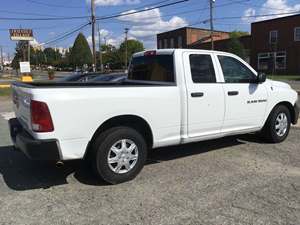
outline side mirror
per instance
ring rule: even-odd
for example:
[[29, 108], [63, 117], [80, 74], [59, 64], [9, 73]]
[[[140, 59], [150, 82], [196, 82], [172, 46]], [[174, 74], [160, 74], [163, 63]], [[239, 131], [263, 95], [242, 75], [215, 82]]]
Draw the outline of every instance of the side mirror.
[[262, 72], [258, 73], [257, 78], [257, 83], [264, 83], [266, 80], [266, 74], [264, 73], [260, 73]]

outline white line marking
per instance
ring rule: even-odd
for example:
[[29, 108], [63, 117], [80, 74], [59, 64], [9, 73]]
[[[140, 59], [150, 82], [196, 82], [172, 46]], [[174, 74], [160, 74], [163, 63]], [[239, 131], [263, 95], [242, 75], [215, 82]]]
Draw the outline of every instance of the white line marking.
[[2, 112], [4, 113], [0, 113], [1, 117], [2, 117], [6, 120], [8, 120], [15, 117], [15, 113], [13, 112]]

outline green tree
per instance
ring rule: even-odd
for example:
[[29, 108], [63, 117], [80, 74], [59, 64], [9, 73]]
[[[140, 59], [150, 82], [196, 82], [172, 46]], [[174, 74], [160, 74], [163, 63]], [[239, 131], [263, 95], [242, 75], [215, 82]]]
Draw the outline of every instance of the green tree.
[[249, 33], [247, 32], [235, 30], [235, 31], [230, 32], [229, 34], [230, 38], [235, 37], [239, 38], [240, 37], [249, 35]]
[[62, 56], [59, 52], [59, 51], [49, 47], [50, 48], [45, 48], [44, 51], [44, 57], [46, 61], [45, 63], [48, 65], [56, 66], [58, 65], [60, 60], [61, 60]]
[[35, 49], [31, 47], [30, 54], [30, 61], [31, 65], [41, 65], [46, 64], [46, 58], [43, 51], [39, 49]]
[[[137, 40], [127, 40], [127, 45], [128, 58], [127, 62], [128, 64], [131, 58], [134, 53], [139, 52], [144, 50], [144, 46], [143, 43]], [[122, 64], [126, 63], [125, 62], [126, 43], [126, 42], [124, 42], [126, 41], [122, 42], [119, 49], [119, 53], [121, 57], [122, 62], [123, 62]]]
[[82, 33], [79, 33], [79, 34], [75, 40], [74, 45], [73, 45], [70, 57], [70, 61], [74, 67], [78, 66], [81, 67], [85, 64], [90, 65], [92, 64], [92, 55], [91, 50], [87, 41], [85, 37]]
[[66, 69], [70, 67], [72, 67], [71, 58], [71, 54], [72, 48], [68, 48], [70, 49], [66, 52], [64, 57], [62, 57], [62, 59], [60, 61], [59, 65], [62, 69]]
[[27, 47], [26, 42], [22, 41], [18, 41], [16, 44], [15, 53], [15, 55], [12, 61], [12, 67], [15, 69], [19, 69], [19, 62], [24, 60], [24, 55], [25, 57], [27, 53], [26, 49]]
[[[121, 69], [122, 67], [122, 59], [118, 49], [114, 46], [109, 44], [107, 45], [103, 45], [101, 46], [102, 52], [102, 57], [104, 68], [109, 69]], [[99, 63], [99, 53], [98, 51], [97, 60]]]
[[245, 49], [243, 45], [240, 41], [239, 38], [241, 34], [241, 32], [238, 32], [234, 31], [236, 32], [231, 32], [230, 36], [230, 40], [228, 44], [228, 52], [230, 52], [244, 59], [246, 58], [246, 53]]

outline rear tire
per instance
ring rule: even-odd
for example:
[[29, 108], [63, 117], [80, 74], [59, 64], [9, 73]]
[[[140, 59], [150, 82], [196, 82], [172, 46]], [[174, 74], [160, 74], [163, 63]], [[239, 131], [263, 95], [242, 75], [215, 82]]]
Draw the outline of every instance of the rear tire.
[[133, 129], [128, 127], [116, 127], [107, 130], [98, 136], [95, 141], [93, 145], [93, 151], [92, 158], [93, 168], [97, 176], [98, 176], [107, 182], [111, 184], [116, 184], [128, 181], [134, 179], [139, 173], [142, 169], [146, 161], [147, 157], [147, 146], [143, 136]]
[[291, 118], [289, 109], [286, 106], [282, 105], [278, 105], [273, 109], [268, 118], [262, 130], [261, 135], [265, 140], [271, 143], [279, 143], [284, 141], [287, 137], [289, 133], [291, 122]]

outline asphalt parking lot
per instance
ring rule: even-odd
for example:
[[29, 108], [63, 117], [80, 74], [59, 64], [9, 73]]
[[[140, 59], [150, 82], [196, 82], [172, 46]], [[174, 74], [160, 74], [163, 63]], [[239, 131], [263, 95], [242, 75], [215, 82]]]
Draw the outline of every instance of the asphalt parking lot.
[[263, 143], [253, 135], [226, 138], [181, 146], [159, 149], [151, 153], [147, 164], [139, 176], [134, 181], [114, 186], [108, 185], [95, 179], [87, 166], [77, 161], [67, 163], [63, 168], [57, 168], [50, 164], [28, 161], [23, 154], [12, 149], [6, 119], [10, 117], [11, 105], [6, 99], [0, 99], [0, 224], [111, 224], [115, 225], [136, 224], [176, 224], [230, 225], [235, 224], [248, 225], [252, 224], [259, 225], [300, 225], [300, 128], [293, 127], [287, 140], [283, 143], [274, 145]]

